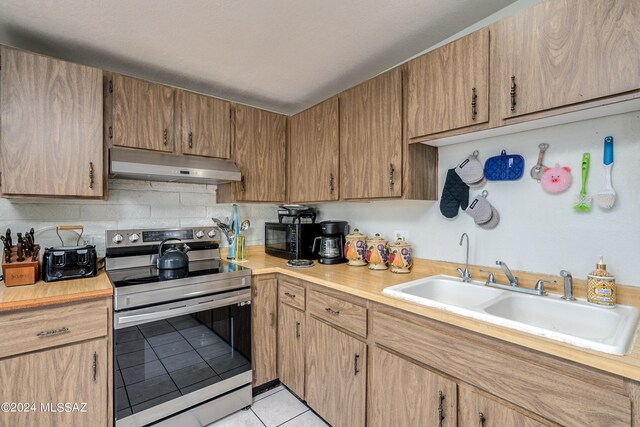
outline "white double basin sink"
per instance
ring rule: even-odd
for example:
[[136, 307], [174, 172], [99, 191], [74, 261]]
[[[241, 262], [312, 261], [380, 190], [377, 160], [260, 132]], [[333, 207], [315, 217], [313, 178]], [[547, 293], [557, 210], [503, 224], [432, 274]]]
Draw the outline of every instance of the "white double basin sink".
[[383, 294], [425, 306], [443, 309], [460, 315], [529, 333], [592, 350], [623, 356], [630, 349], [634, 339], [639, 317], [640, 309], [631, 306], [617, 305], [613, 308], [600, 307], [589, 304], [584, 300], [564, 301], [558, 296], [539, 296], [523, 294], [489, 287], [480, 282], [464, 283], [461, 279], [444, 275], [437, 275], [385, 288]]

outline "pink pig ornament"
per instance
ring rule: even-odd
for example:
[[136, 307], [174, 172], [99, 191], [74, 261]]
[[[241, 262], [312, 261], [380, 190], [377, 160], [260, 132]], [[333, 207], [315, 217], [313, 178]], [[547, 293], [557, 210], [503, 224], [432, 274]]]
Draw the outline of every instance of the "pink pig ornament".
[[544, 168], [541, 184], [544, 190], [549, 193], [559, 193], [565, 191], [571, 186], [572, 180], [571, 170], [568, 166], [560, 167], [558, 163], [552, 168]]

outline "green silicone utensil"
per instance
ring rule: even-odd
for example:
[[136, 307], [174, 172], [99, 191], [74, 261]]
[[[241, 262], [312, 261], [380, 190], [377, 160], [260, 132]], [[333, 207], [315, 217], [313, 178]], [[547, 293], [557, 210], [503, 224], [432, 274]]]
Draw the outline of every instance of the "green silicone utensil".
[[581, 212], [586, 212], [591, 211], [592, 197], [586, 193], [586, 182], [588, 174], [590, 163], [590, 153], [583, 153], [581, 166], [582, 176], [582, 185], [581, 190], [577, 198], [577, 201], [574, 207], [575, 210]]

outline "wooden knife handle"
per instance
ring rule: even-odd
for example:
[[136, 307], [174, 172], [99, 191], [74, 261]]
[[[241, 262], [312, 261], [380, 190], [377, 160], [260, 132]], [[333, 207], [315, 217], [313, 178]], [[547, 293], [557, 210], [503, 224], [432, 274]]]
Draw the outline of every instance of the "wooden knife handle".
[[60, 226], [55, 227], [58, 231], [63, 230], [83, 230], [83, 226], [79, 225], [64, 225]]

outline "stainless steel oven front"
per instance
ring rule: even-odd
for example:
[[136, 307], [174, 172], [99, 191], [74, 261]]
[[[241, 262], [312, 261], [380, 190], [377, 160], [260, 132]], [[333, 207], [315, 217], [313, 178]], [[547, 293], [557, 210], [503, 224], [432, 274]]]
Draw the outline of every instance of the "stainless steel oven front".
[[246, 287], [207, 295], [181, 299], [165, 303], [114, 312], [114, 407], [117, 427], [153, 425], [206, 425], [252, 403], [251, 392], [251, 321], [250, 288]]

